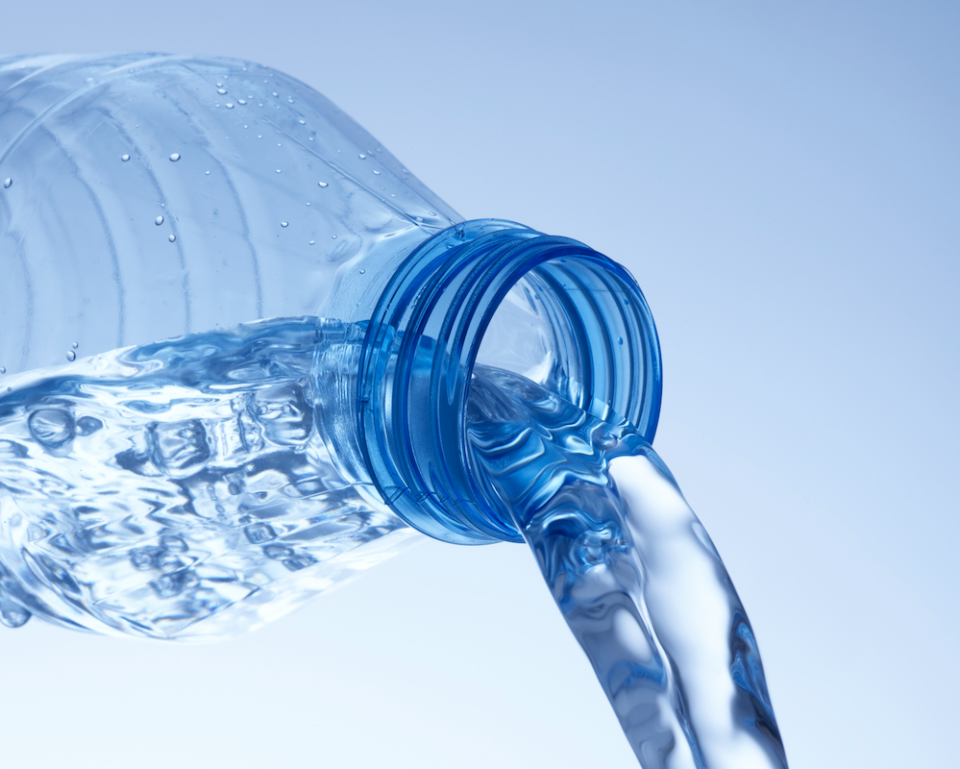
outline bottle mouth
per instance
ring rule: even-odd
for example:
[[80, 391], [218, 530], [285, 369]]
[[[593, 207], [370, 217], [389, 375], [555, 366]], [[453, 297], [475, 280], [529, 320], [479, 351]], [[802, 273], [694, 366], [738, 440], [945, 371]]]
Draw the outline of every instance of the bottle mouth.
[[[546, 235], [510, 221], [483, 219], [453, 225], [424, 243], [402, 263], [382, 294], [370, 320], [361, 354], [358, 389], [358, 416], [364, 458], [380, 494], [407, 523], [434, 538], [464, 545], [523, 540], [515, 526], [474, 480], [468, 458], [466, 408], [473, 367], [492, 320], [508, 294], [520, 285], [541, 306], [541, 335], [546, 355], [540, 370], [542, 385], [600, 420], [628, 420], [652, 443], [659, 415], [661, 392], [660, 350], [652, 315], [634, 278], [621, 266], [576, 240]], [[500, 323], [495, 347], [510, 348], [509, 324]]]

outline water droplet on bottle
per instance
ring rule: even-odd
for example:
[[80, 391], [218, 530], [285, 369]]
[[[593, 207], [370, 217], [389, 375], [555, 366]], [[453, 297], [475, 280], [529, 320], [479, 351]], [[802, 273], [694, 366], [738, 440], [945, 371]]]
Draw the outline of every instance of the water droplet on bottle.
[[292, 104], [294, 103], [294, 99], [292, 97], [288, 97], [288, 102]]
[[172, 153], [169, 157], [170, 161], [175, 162], [179, 161], [180, 157], [181, 157], [179, 153]]
[[4, 366], [0, 366], [0, 374], [4, 374], [6, 373], [6, 369]]
[[324, 182], [320, 181], [322, 182], [318, 182], [318, 186], [322, 188], [326, 188], [328, 186], [328, 182]]
[[164, 221], [164, 217], [162, 216], [157, 216], [155, 219], [155, 225], [160, 226], [158, 225], [162, 225]]
[[624, 341], [621, 335], [619, 338], [618, 336], [618, 344], [623, 345]]
[[205, 170], [205, 175], [210, 175], [211, 172], [208, 169], [206, 172]]
[[71, 345], [73, 349], [77, 349], [79, 345], [80, 344], [76, 341], [74, 341]]
[[376, 175], [380, 175], [381, 172], [379, 170], [375, 170], [372, 172]]
[[360, 152], [359, 157], [362, 160], [367, 158], [366, 154]]
[[276, 169], [276, 173], [281, 173], [281, 169]]
[[219, 88], [223, 86], [223, 83], [218, 81], [217, 83], [216, 81], [216, 86]]
[[280, 223], [282, 228], [283, 226], [284, 228], [288, 227], [289, 222], [283, 221]]
[[225, 106], [229, 109], [233, 109], [234, 108], [234, 104], [232, 102], [228, 102]]
[[275, 97], [279, 96], [278, 95], [278, 93], [276, 92], [272, 92], [272, 95]]
[[360, 274], [365, 274], [365, 269], [362, 268], [358, 270]]
[[315, 240], [310, 240], [308, 244], [310, 245], [314, 245], [315, 244]]
[[222, 95], [227, 93], [227, 91], [226, 89], [221, 87], [222, 88], [218, 88], [217, 92]]
[[247, 101], [243, 99], [238, 99], [238, 103], [241, 105], [246, 105], [247, 103]]
[[282, 146], [282, 143], [278, 143], [277, 146], [280, 147]]
[[121, 155], [121, 158], [122, 162], [126, 162], [130, 160], [130, 155], [125, 153], [126, 154]]
[[307, 201], [309, 202], [306, 202], [307, 207], [308, 206], [311, 206], [311, 202]]
[[336, 239], [338, 235], [334, 234], [332, 235], [332, 239]]
[[172, 243], [176, 241], [176, 235], [171, 233], [168, 237], [169, 242], [171, 242]]
[[71, 362], [75, 361], [76, 357], [76, 353], [72, 350], [71, 350], [66, 353], [66, 359], [70, 362]]
[[304, 119], [299, 119], [299, 124], [304, 125], [306, 124]]
[[13, 182], [12, 178], [7, 177], [4, 181], [3, 185], [5, 189], [10, 187], [11, 186]]
[[262, 135], [258, 135], [257, 137], [258, 139], [262, 139]]

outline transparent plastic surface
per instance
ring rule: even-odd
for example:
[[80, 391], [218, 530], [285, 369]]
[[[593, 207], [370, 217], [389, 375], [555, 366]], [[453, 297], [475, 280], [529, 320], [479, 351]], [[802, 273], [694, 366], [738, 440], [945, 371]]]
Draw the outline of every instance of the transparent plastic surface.
[[322, 360], [327, 379], [350, 380], [362, 331], [353, 325], [308, 318], [270, 321], [107, 353], [52, 370], [42, 370], [14, 377], [10, 391], [0, 394], [0, 594], [12, 613], [7, 624], [22, 624], [32, 613], [59, 624], [106, 633], [179, 640], [213, 640], [259, 627], [423, 538], [386, 507], [373, 487], [345, 476], [318, 427], [317, 410], [336, 410], [335, 393], [318, 393], [312, 368]]
[[0, 364], [9, 374], [62, 363], [67, 359], [272, 317], [319, 316], [351, 321], [366, 319], [399, 255], [460, 218], [371, 136], [319, 93], [283, 73], [245, 61], [160, 55], [124, 54], [111, 56], [37, 56], [0, 59], [0, 329]]
[[278, 72], [242, 61], [126, 54], [109, 56], [41, 56], [0, 59], [0, 490], [0, 622], [15, 628], [34, 615], [68, 627], [161, 639], [213, 640], [260, 626], [427, 535], [459, 544], [526, 540], [568, 624], [588, 656], [643, 767], [786, 767], [752, 629], [714, 547], [651, 446], [661, 405], [659, 342], [646, 300], [628, 271], [581, 243], [492, 218], [465, 223], [370, 136], [317, 92]]

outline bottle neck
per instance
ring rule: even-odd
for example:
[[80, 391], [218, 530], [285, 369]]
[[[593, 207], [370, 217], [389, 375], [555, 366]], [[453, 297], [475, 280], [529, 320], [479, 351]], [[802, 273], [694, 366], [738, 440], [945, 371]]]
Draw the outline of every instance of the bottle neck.
[[[404, 261], [382, 294], [370, 320], [360, 357], [357, 414], [364, 461], [381, 495], [408, 524], [437, 539], [464, 544], [477, 544], [500, 540], [520, 541], [520, 533], [471, 475], [464, 422], [471, 376], [481, 343], [506, 295], [520, 283], [531, 287], [542, 310], [547, 368], [542, 384], [599, 419], [628, 419], [649, 442], [654, 436], [660, 408], [661, 376], [659, 345], [651, 313], [636, 282], [624, 268], [577, 241], [542, 234], [513, 222], [485, 219], [454, 225], [425, 242]], [[511, 339], [497, 339], [499, 345], [510, 347]]]

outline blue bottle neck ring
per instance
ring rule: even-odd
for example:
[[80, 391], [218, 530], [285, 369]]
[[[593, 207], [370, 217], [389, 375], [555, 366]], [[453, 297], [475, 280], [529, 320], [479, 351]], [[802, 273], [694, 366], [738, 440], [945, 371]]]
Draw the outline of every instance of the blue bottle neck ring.
[[578, 241], [545, 235], [514, 222], [488, 219], [455, 224], [424, 243], [405, 260], [384, 291], [371, 318], [361, 354], [358, 389], [358, 418], [364, 460], [381, 495], [408, 524], [437, 539], [462, 544], [480, 544], [495, 541], [521, 541], [519, 532], [473, 480], [467, 457], [465, 414], [472, 370], [485, 332], [505, 296], [525, 275], [535, 279], [555, 330], [552, 355], [563, 363], [564, 375], [550, 381], [557, 394], [602, 420], [626, 418], [652, 443], [657, 424], [661, 397], [661, 366], [659, 345], [652, 315], [636, 282], [624, 268]]

